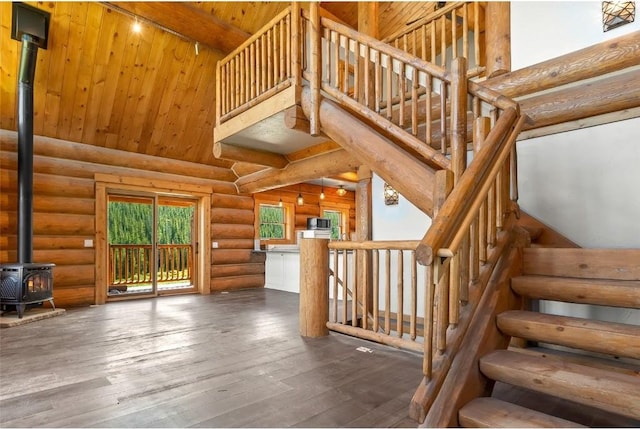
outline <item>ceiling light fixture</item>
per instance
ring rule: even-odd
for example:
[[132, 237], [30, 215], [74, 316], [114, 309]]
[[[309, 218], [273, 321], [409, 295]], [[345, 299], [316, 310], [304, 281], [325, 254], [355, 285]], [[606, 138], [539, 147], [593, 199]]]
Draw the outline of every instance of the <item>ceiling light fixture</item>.
[[140, 33], [141, 31], [141, 26], [137, 19], [138, 18], [136, 18], [132, 28], [135, 33]]
[[320, 197], [319, 195], [320, 200], [324, 200], [325, 198], [324, 188], [323, 183], [323, 177], [321, 180], [321, 190]]
[[304, 199], [301, 193], [301, 190], [299, 186], [299, 193], [297, 197], [297, 205], [302, 206], [304, 203]]
[[605, 32], [623, 25], [634, 22], [635, 16], [635, 1], [602, 1], [603, 28], [603, 32]]
[[398, 191], [393, 188], [392, 186], [387, 183], [384, 183], [384, 199], [385, 205], [397, 205], [399, 202], [399, 198]]
[[336, 194], [341, 197], [346, 195], [347, 191], [348, 190], [344, 189], [343, 185], [340, 185], [338, 189], [336, 190]]

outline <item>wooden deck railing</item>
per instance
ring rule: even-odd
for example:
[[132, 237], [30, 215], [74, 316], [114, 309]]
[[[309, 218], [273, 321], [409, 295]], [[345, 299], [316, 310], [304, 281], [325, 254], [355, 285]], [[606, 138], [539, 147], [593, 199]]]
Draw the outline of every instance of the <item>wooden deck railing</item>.
[[[153, 265], [152, 252], [152, 245], [119, 245], [109, 244], [109, 286], [142, 284], [151, 282]], [[193, 261], [192, 246], [188, 244], [184, 245], [172, 245], [157, 245], [157, 282], [191, 281], [193, 269]]]
[[483, 38], [481, 34], [484, 28], [484, 11], [482, 5], [478, 2], [452, 2], [413, 23], [400, 31], [382, 41], [415, 56], [446, 69], [450, 69], [453, 60], [461, 56], [468, 59], [470, 67], [467, 73], [468, 77], [481, 76], [485, 70], [481, 44]]

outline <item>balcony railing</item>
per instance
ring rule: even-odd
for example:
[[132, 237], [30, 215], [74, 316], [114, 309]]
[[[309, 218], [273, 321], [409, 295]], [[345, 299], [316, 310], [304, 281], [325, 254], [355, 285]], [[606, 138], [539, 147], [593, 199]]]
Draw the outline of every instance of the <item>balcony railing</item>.
[[[153, 245], [115, 245], [111, 244], [109, 248], [109, 285], [114, 286], [147, 284], [152, 282], [152, 274], [153, 260], [152, 255]], [[168, 244], [157, 246], [157, 283], [179, 281], [190, 282], [193, 270], [193, 253], [191, 244]]]

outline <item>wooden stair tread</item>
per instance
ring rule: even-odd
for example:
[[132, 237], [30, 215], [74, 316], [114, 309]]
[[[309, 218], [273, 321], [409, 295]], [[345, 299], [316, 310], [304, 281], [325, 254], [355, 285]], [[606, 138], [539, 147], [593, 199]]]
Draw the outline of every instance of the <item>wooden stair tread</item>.
[[640, 280], [640, 249], [604, 249], [544, 248], [523, 248], [523, 274], [584, 278], [627, 280]]
[[509, 347], [509, 350], [517, 353], [521, 353], [537, 357], [543, 357], [550, 356], [581, 365], [605, 370], [615, 372], [629, 376], [636, 377], [640, 377], [640, 360], [630, 359], [616, 359], [609, 357], [605, 357], [598, 355], [591, 355], [543, 347], [529, 347], [525, 348], [513, 347]]
[[570, 400], [579, 403], [633, 418], [640, 418], [640, 377], [632, 377], [618, 373], [568, 362], [562, 359], [549, 356], [543, 357], [537, 357], [506, 350], [497, 350], [485, 356], [480, 359], [480, 368], [483, 374], [491, 379]]
[[640, 281], [589, 279], [547, 276], [528, 275], [511, 278], [511, 287], [517, 294], [530, 298], [586, 304], [603, 305], [619, 307], [640, 309]]
[[459, 422], [462, 427], [512, 427], [516, 428], [523, 427], [586, 427], [580, 424], [546, 414], [498, 399], [487, 397], [482, 397], [472, 400], [459, 410]]
[[640, 326], [572, 317], [546, 314], [527, 311], [514, 310], [501, 313], [497, 317], [497, 326], [503, 333], [513, 336], [585, 350], [613, 355], [640, 359]]

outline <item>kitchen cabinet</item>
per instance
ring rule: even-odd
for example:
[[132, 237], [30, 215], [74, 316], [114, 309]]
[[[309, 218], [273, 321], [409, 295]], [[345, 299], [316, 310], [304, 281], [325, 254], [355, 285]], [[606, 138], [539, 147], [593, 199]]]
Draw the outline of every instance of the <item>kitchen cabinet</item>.
[[265, 288], [275, 289], [290, 292], [299, 293], [300, 289], [299, 285], [300, 277], [300, 262], [299, 264], [300, 254], [296, 251], [283, 251], [271, 250], [267, 252], [265, 267]]

